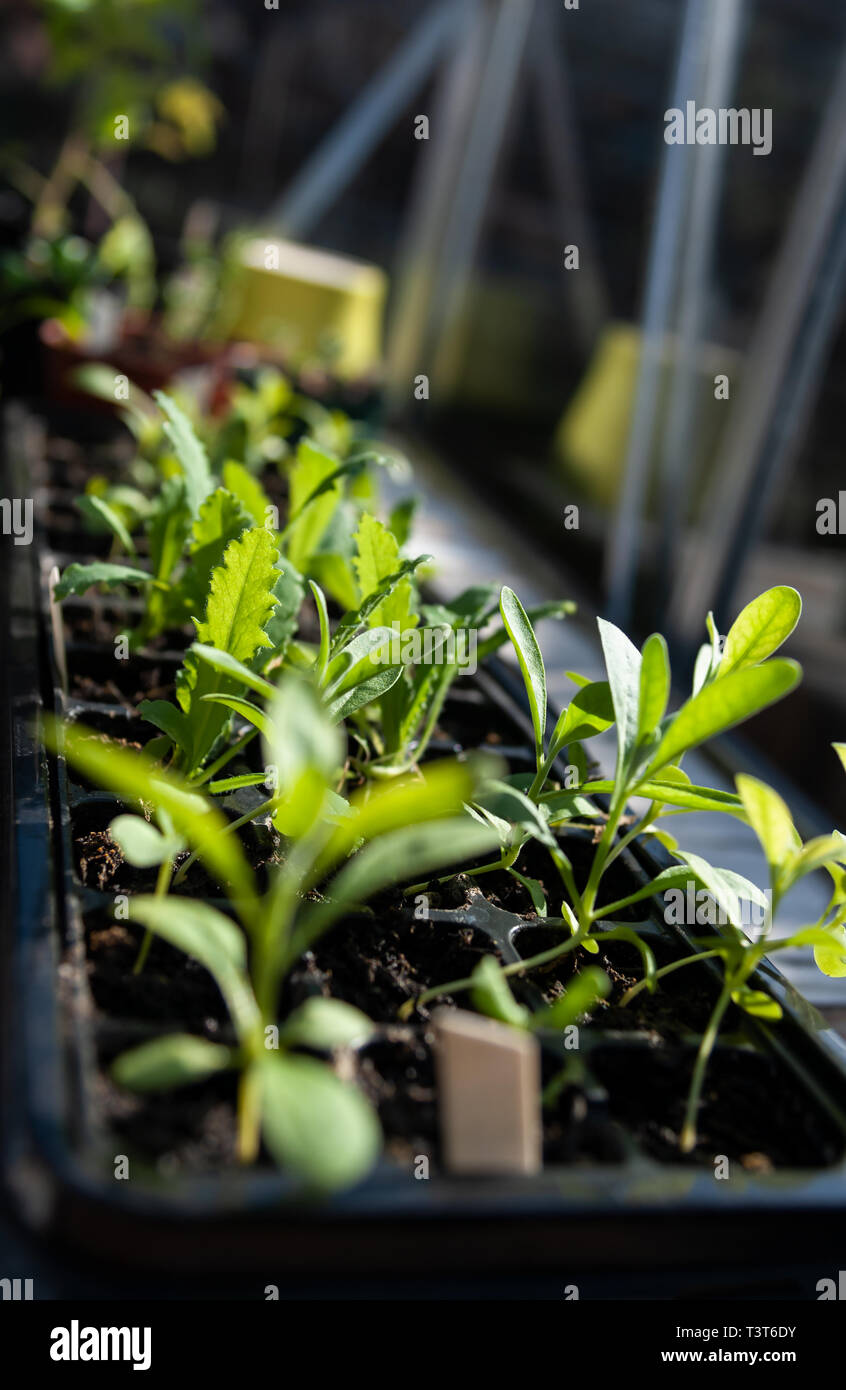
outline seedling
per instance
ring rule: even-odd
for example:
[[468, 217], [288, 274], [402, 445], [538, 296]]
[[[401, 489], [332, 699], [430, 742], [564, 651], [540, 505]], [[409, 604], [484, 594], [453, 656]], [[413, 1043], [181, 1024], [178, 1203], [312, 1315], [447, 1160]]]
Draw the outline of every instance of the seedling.
[[[696, 1119], [705, 1073], [725, 1012], [732, 1001], [754, 1017], [777, 1018], [779, 1006], [746, 982], [765, 954], [789, 946], [813, 946], [817, 963], [827, 973], [846, 973], [844, 838], [837, 832], [802, 845], [786, 807], [773, 791], [749, 777], [738, 777], [737, 794], [692, 784], [680, 764], [691, 749], [765, 708], [794, 688], [802, 673], [796, 662], [772, 657], [798, 622], [802, 600], [793, 588], [779, 587], [763, 593], [741, 612], [722, 645], [710, 614], [707, 623], [709, 639], [697, 658], [691, 697], [673, 714], [668, 714], [670, 675], [665, 639], [654, 633], [639, 652], [616, 626], [598, 620], [609, 681], [590, 683], [573, 676], [580, 689], [546, 739], [547, 703], [544, 664], [531, 622], [513, 592], [503, 589], [501, 608], [523, 675], [534, 732], [536, 768], [535, 776], [509, 777], [486, 787], [472, 810], [499, 835], [500, 858], [467, 872], [477, 875], [507, 869], [527, 888], [536, 912], [550, 926], [568, 926], [572, 938], [518, 967], [505, 967], [501, 976], [537, 966], [578, 946], [595, 953], [601, 940], [624, 936], [638, 946], [645, 966], [645, 979], [626, 994], [625, 1002], [693, 960], [721, 959], [724, 969], [723, 987], [696, 1056], [680, 1147], [687, 1152], [696, 1144]], [[706, 890], [727, 916], [728, 935], [699, 942], [701, 950], [660, 970], [635, 928], [603, 925], [627, 907], [692, 881]], [[661, 816], [715, 811], [752, 824], [764, 848], [771, 871], [771, 902], [751, 881], [679, 848], [675, 838], [652, 824]], [[769, 939], [771, 914], [760, 942], [750, 942], [741, 929], [740, 899], [747, 899], [774, 913], [783, 895], [804, 873], [825, 866], [835, 882], [832, 899], [819, 921], [775, 942]], [[678, 862], [635, 891], [600, 908], [598, 900], [604, 874], [621, 853], [640, 836], [655, 836]], [[617, 755], [614, 779], [581, 778], [575, 788], [547, 788], [557, 758], [565, 749], [581, 771], [587, 766], [580, 742], [612, 727], [617, 730]], [[530, 837], [547, 848], [566, 892], [559, 917], [550, 917], [541, 884], [518, 873], [514, 863]], [[571, 863], [554, 831], [588, 819], [601, 823], [585, 887], [578, 889]], [[645, 798], [648, 808], [620, 835], [627, 806], [634, 797]], [[439, 993], [473, 986], [469, 980], [440, 987]], [[609, 798], [604, 813], [588, 799], [598, 795]]]
[[[275, 769], [274, 818], [287, 832], [283, 862], [271, 872], [270, 887], [260, 895], [240, 841], [213, 802], [172, 770], [165, 770], [147, 755], [101, 741], [79, 726], [53, 727], [48, 739], [87, 777], [134, 806], [140, 801], [152, 816], [122, 815], [113, 822], [113, 833], [130, 863], [145, 867], [160, 865], [156, 893], [131, 897], [128, 916], [204, 965], [214, 977], [229, 1010], [236, 1041], [229, 1047], [180, 1033], [126, 1052], [114, 1065], [118, 1082], [138, 1090], [169, 1089], [230, 1069], [239, 1071], [238, 1154], [244, 1163], [256, 1159], [261, 1134], [270, 1153], [284, 1168], [318, 1189], [357, 1182], [371, 1166], [379, 1146], [378, 1124], [361, 1095], [324, 1064], [296, 1049], [327, 1052], [367, 1036], [372, 1027], [362, 1013], [339, 1001], [310, 1000], [277, 1025], [279, 985], [300, 956], [340, 919], [361, 910], [366, 900], [411, 872], [428, 872], [488, 850], [493, 836], [462, 814], [463, 803], [474, 794], [475, 775], [470, 765], [441, 762], [426, 776], [363, 788], [347, 802], [333, 791], [344, 754], [339, 733], [306, 683], [289, 675], [274, 694], [265, 729], [265, 756]], [[190, 846], [225, 888], [236, 921], [212, 905], [168, 893], [174, 858]]]

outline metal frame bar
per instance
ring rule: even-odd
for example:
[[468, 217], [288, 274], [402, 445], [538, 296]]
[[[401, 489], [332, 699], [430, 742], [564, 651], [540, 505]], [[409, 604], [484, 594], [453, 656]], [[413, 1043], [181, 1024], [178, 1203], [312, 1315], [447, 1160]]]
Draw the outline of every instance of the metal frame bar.
[[[715, 473], [703, 513], [707, 520], [703, 542], [686, 571], [686, 582], [677, 588], [670, 611], [670, 622], [681, 640], [691, 641], [705, 609], [714, 605], [717, 594], [725, 605], [739, 578], [748, 544], [746, 528], [751, 524], [758, 533], [765, 520], [760, 498], [772, 497], [776, 479], [785, 467], [789, 442], [778, 407], [780, 393], [796, 397], [797, 409], [789, 429], [794, 433], [801, 414], [802, 396], [807, 400], [812, 387], [802, 363], [796, 380], [788, 377], [816, 289], [825, 296], [826, 253], [843, 222], [843, 204], [846, 181], [846, 60], [843, 56], [822, 123], [749, 347], [743, 386], [729, 420], [719, 468]], [[820, 360], [826, 334], [831, 331], [826, 314], [818, 317], [809, 341]], [[783, 431], [780, 449], [768, 460], [774, 429]]]
[[463, 6], [452, 0], [442, 0], [425, 14], [409, 36], [366, 87], [320, 144], [270, 211], [268, 221], [290, 237], [302, 237], [311, 230], [364, 164], [393, 121], [404, 111], [415, 92], [421, 87], [453, 40], [463, 17]]

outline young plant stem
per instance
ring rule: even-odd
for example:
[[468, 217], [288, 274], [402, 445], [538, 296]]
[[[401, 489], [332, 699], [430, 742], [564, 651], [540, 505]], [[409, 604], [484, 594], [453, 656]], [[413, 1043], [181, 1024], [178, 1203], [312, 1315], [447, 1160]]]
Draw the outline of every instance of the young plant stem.
[[238, 1086], [237, 1107], [237, 1156], [240, 1163], [246, 1165], [254, 1164], [258, 1156], [260, 1140], [260, 1098], [259, 1091], [260, 1081], [255, 1067], [248, 1064], [241, 1073]]
[[[226, 829], [220, 833], [231, 833], [261, 816], [267, 813], [273, 813], [278, 798], [274, 795], [254, 809], [228, 824]], [[191, 866], [200, 857], [201, 851], [195, 849], [180, 867], [173, 881], [175, 887], [182, 882]]]
[[[656, 981], [687, 965], [726, 954], [722, 948], [716, 948], [689, 956], [679, 961], [675, 961], [657, 970], [654, 977]], [[619, 1001], [621, 1006], [625, 1006], [641, 992], [647, 985], [649, 981], [645, 978], [628, 989]]]
[[[160, 866], [155, 890], [155, 896], [165, 896], [170, 886], [173, 863], [172, 858], [166, 858]], [[133, 968], [133, 974], [137, 975], [143, 971], [153, 938], [153, 933], [148, 927], [145, 931], [141, 946]]]
[[190, 780], [190, 786], [196, 787], [205, 785], [223, 767], [249, 744], [258, 735], [258, 728], [252, 727], [233, 745], [227, 749], [206, 769], [200, 774]]
[[[581, 931], [572, 936], [569, 940], [525, 960], [513, 963], [502, 968], [502, 974], [508, 977], [521, 974], [549, 963], [568, 953], [581, 943], [585, 934]], [[407, 1020], [416, 1008], [440, 996], [464, 991], [474, 986], [475, 982], [471, 977], [434, 986], [417, 997], [406, 1001], [401, 1007], [397, 1016], [402, 1020]]]
[[738, 985], [733, 975], [725, 980], [705, 1032], [700, 1042], [686, 1105], [684, 1121], [680, 1137], [680, 1150], [685, 1153], [691, 1153], [697, 1143], [697, 1113], [701, 1098], [707, 1067], [716, 1042], [723, 1017], [731, 1000], [731, 994]]
[[622, 795], [616, 796], [609, 809], [608, 818], [596, 851], [588, 880], [581, 898], [578, 910], [580, 924], [587, 930], [595, 918], [594, 909], [597, 892], [602, 875], [607, 865], [607, 860], [625, 804], [625, 787]]

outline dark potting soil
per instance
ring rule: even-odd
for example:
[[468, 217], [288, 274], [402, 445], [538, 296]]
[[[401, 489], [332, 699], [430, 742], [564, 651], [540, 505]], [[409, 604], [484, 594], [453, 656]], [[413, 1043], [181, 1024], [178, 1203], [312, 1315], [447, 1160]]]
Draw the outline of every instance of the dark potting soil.
[[[720, 1044], [716, 1049], [709, 1064], [698, 1120], [698, 1144], [688, 1161], [712, 1164], [716, 1154], [741, 1162], [749, 1171], [766, 1172], [775, 1167], [804, 1167], [836, 1162], [843, 1150], [833, 1125], [808, 1100], [787, 1068], [772, 1057], [751, 1049]], [[693, 1047], [627, 1048], [601, 1046], [591, 1052], [590, 1067], [608, 1092], [610, 1113], [625, 1124], [648, 1154], [662, 1162], [679, 1163], [678, 1141], [695, 1054]]]
[[67, 647], [68, 686], [70, 694], [78, 699], [100, 703], [115, 702], [129, 710], [134, 710], [143, 699], [174, 699], [177, 662], [171, 658], [159, 655], [133, 655], [125, 660], [115, 658], [114, 650], [103, 652], [97, 648], [75, 643]]

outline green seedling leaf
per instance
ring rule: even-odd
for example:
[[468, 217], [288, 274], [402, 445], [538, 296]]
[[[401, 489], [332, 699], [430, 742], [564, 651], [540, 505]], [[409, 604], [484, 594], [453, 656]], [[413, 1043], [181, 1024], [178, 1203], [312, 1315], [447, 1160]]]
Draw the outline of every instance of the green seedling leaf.
[[325, 677], [328, 664], [330, 643], [330, 629], [328, 611], [325, 597], [321, 589], [314, 581], [310, 580], [309, 585], [316, 607], [319, 625], [320, 638], [315, 668], [315, 673], [318, 685], [322, 685]]
[[529, 1026], [530, 1011], [515, 1000], [505, 975], [493, 956], [483, 956], [474, 969], [471, 976], [473, 983], [471, 994], [472, 1001], [477, 1010], [489, 1017], [523, 1030]]
[[101, 584], [109, 588], [122, 584], [137, 587], [149, 584], [153, 581], [153, 575], [140, 569], [122, 564], [103, 561], [96, 561], [88, 564], [73, 563], [67, 566], [53, 591], [56, 600], [60, 601], [72, 594], [83, 594], [92, 587]]
[[[558, 600], [536, 605], [525, 611], [530, 624], [534, 625], [546, 618], [561, 619], [577, 611], [575, 603], [569, 600]], [[480, 664], [509, 640], [508, 629], [504, 625], [479, 642], [477, 648], [477, 659]], [[467, 622], [464, 626], [472, 626]], [[474, 626], [482, 626], [481, 622]]]
[[364, 1178], [376, 1160], [381, 1147], [381, 1135], [377, 1119], [359, 1091], [343, 1082], [324, 1064], [309, 1057], [270, 1053], [256, 1064], [261, 1088], [261, 1124], [266, 1145], [279, 1165], [314, 1189], [330, 1191], [353, 1185]]
[[816, 837], [806, 843], [789, 866], [783, 878], [782, 891], [786, 891], [789, 886], [808, 873], [818, 868], [835, 866], [846, 860], [846, 838], [837, 830], [831, 834]]
[[379, 699], [399, 681], [404, 668], [400, 665], [382, 667], [373, 675], [361, 681], [353, 688], [342, 693], [326, 702], [326, 710], [329, 717], [336, 723], [340, 723], [359, 709]]
[[368, 844], [334, 877], [326, 888], [324, 901], [306, 906], [302, 923], [295, 931], [291, 950], [294, 959], [352, 906], [363, 904], [377, 892], [401, 882], [423, 878], [437, 870], [442, 870], [453, 864], [464, 864], [496, 848], [498, 839], [494, 830], [480, 825], [467, 815], [400, 828], [383, 835]]
[[45, 743], [54, 751], [63, 754], [86, 778], [130, 804], [139, 801], [150, 804], [169, 813], [175, 832], [191, 845], [221, 882], [230, 885], [233, 899], [240, 901], [247, 916], [251, 918], [256, 906], [253, 876], [236, 836], [225, 833], [228, 822], [211, 801], [190, 790], [186, 782], [173, 771], [165, 771], [144, 754], [100, 738], [94, 731], [80, 724], [68, 725], [45, 717], [44, 724]]
[[614, 723], [614, 709], [609, 682], [586, 683], [577, 693], [558, 719], [550, 741], [548, 760], [559, 753], [562, 748], [573, 741], [581, 741], [603, 732]]
[[120, 815], [110, 823], [109, 832], [112, 838], [118, 845], [126, 861], [136, 867], [151, 867], [172, 859], [185, 848], [185, 842], [181, 837], [164, 835], [153, 825], [137, 815]]
[[640, 685], [642, 657], [640, 653], [619, 628], [603, 619], [597, 619], [609, 681], [618, 733], [617, 779], [619, 780], [630, 761], [638, 742]]
[[236, 696], [214, 693], [202, 696], [203, 700], [220, 706], [239, 714], [255, 727], [267, 738], [272, 737], [272, 724], [266, 713], [252, 702]]
[[213, 977], [222, 994], [239, 1037], [243, 1039], [254, 1036], [260, 1023], [260, 1016], [247, 974], [246, 940], [242, 931], [231, 919], [208, 904], [188, 898], [156, 895], [130, 896], [128, 910], [130, 919], [138, 922], [204, 966]]
[[272, 513], [269, 499], [258, 479], [239, 462], [232, 460], [228, 460], [224, 463], [222, 475], [225, 488], [237, 498], [242, 507], [256, 525], [264, 526]]
[[[417, 625], [419, 619], [417, 614], [411, 611], [412, 588], [408, 580], [420, 566], [430, 561], [432, 557], [425, 554], [404, 562], [367, 596], [358, 608], [345, 614], [338, 625], [332, 643], [330, 654], [334, 657], [350, 636], [366, 623], [373, 627], [379, 624], [390, 626], [395, 620], [399, 625], [399, 633]], [[438, 622], [430, 621], [429, 626], [437, 626]]]
[[173, 448], [184, 474], [187, 501], [192, 516], [197, 516], [202, 503], [213, 487], [213, 480], [205, 450], [197, 436], [189, 419], [173, 399], [160, 390], [152, 395], [165, 416], [164, 430]]
[[120, 515], [103, 498], [90, 494], [85, 494], [76, 499], [76, 506], [85, 517], [95, 524], [105, 525], [117, 538], [130, 556], [136, 554], [136, 548], [132, 537]]
[[254, 691], [266, 700], [274, 695], [276, 687], [256, 673], [230, 653], [197, 641], [190, 649], [194, 655], [220, 673], [231, 676], [236, 680]]
[[505, 628], [516, 652], [529, 702], [535, 737], [536, 756], [539, 767], [543, 759], [543, 742], [546, 726], [547, 704], [546, 679], [543, 660], [531, 622], [515, 593], [509, 587], [503, 587], [500, 597], [500, 610]]
[[330, 660], [326, 669], [323, 685], [328, 698], [339, 695], [352, 689], [362, 681], [385, 670], [389, 663], [391, 636], [390, 628], [375, 627], [360, 633]]
[[[698, 786], [686, 780], [684, 782], [665, 780], [669, 768], [663, 768], [660, 777], [647, 779], [636, 786], [631, 794], [688, 812], [713, 811], [732, 815], [742, 820], [746, 820], [746, 812], [738, 795], [721, 790]], [[598, 783], [588, 783], [584, 791], [602, 790], [602, 786]], [[612, 789], [609, 782], [608, 790]]]
[[679, 759], [685, 752], [732, 727], [781, 698], [796, 686], [801, 676], [801, 668], [793, 661], [777, 658], [764, 665], [734, 670], [704, 688], [684, 704], [672, 720], [645, 771], [647, 778]]
[[226, 489], [217, 487], [205, 497], [194, 520], [188, 548], [187, 564], [179, 582], [173, 602], [178, 606], [177, 616], [200, 618], [205, 610], [211, 578], [215, 570], [224, 564], [227, 547], [251, 528], [251, 518], [238, 499]]
[[547, 904], [542, 884], [537, 879], [524, 875], [512, 867], [508, 871], [528, 892], [534, 909], [537, 915], [542, 918], [547, 916]]
[[388, 524], [396, 539], [399, 547], [403, 547], [409, 541], [411, 533], [414, 517], [419, 501], [417, 497], [412, 496], [403, 500], [395, 505], [391, 511]]
[[779, 1003], [763, 991], [753, 989], [747, 986], [743, 986], [731, 992], [731, 997], [733, 1002], [747, 1013], [754, 1017], [774, 1021], [781, 1019], [783, 1015], [783, 1011]]
[[292, 638], [297, 629], [299, 613], [304, 599], [304, 581], [290, 561], [286, 559], [283, 568], [278, 567], [273, 589], [276, 606], [264, 628], [270, 646], [265, 654], [266, 658], [285, 656]]
[[280, 1043], [284, 1046], [301, 1046], [325, 1052], [365, 1041], [375, 1033], [376, 1027], [362, 1011], [343, 1001], [315, 996], [308, 999], [291, 1013], [280, 1032]]
[[[286, 554], [300, 573], [306, 572], [310, 558], [317, 550], [340, 499], [341, 494], [337, 479], [338, 467], [337, 459], [320, 449], [313, 441], [303, 439], [298, 446], [296, 458], [289, 475], [289, 500], [291, 521], [286, 529]], [[337, 481], [330, 483], [332, 476]]]
[[343, 743], [340, 733], [320, 706], [315, 692], [295, 677], [289, 677], [279, 687], [268, 709], [270, 724], [264, 739], [266, 764], [274, 766], [279, 807], [273, 822], [281, 833], [293, 836], [305, 834], [323, 812], [329, 787], [343, 762]]
[[650, 636], [643, 646], [640, 675], [637, 743], [648, 742], [658, 728], [665, 714], [670, 691], [670, 671], [666, 641], [660, 634], [655, 633]]
[[424, 775], [405, 776], [387, 783], [370, 783], [352, 795], [347, 807], [348, 813], [336, 829], [316, 864], [309, 884], [323, 878], [328, 871], [348, 855], [358, 843], [373, 840], [404, 825], [418, 825], [458, 814], [474, 793], [476, 777], [473, 763], [445, 759], [427, 766]]
[[846, 770], [846, 743], [839, 743], [833, 743], [832, 746], [845, 770]]
[[706, 620], [706, 625], [709, 637], [709, 642], [701, 647], [698, 653], [695, 664], [692, 688], [692, 694], [696, 694], [705, 685], [715, 678], [721, 661], [720, 638], [712, 612], [709, 611]]
[[737, 788], [749, 820], [763, 848], [773, 877], [795, 857], [797, 849], [801, 848], [801, 842], [786, 804], [774, 790], [759, 780], [741, 773], [736, 779]]
[[762, 662], [780, 647], [796, 626], [801, 613], [802, 601], [797, 591], [789, 586], [777, 586], [760, 595], [746, 606], [738, 616], [727, 635], [717, 677], [720, 681], [730, 673]]
[[142, 700], [138, 707], [138, 713], [147, 721], [163, 732], [178, 747], [185, 747], [186, 732], [183, 715], [176, 707], [166, 700]]
[[564, 993], [548, 1008], [540, 1010], [531, 1017], [532, 1030], [562, 1030], [574, 1024], [593, 1009], [598, 1001], [608, 995], [612, 983], [604, 971], [596, 967], [588, 967], [574, 976], [565, 989]]
[[725, 913], [730, 923], [737, 925], [740, 920], [740, 899], [746, 899], [766, 910], [769, 906], [768, 898], [754, 883], [733, 871], [714, 867], [701, 857], [686, 851], [678, 851], [678, 856], [693, 872], [697, 880], [715, 900]]
[[[269, 647], [269, 641], [264, 630], [275, 605], [272, 589], [276, 574], [275, 566], [276, 552], [271, 534], [263, 528], [252, 528], [228, 545], [222, 565], [213, 571], [204, 621], [197, 626], [198, 643], [230, 654], [238, 663], [246, 664], [260, 648]], [[177, 683], [177, 697], [185, 715], [185, 735], [182, 742], [190, 748], [189, 763], [192, 770], [199, 768], [225, 727], [227, 716], [221, 704], [203, 700], [204, 695], [228, 693], [219, 673], [189, 650]]]
[[488, 779], [476, 801], [483, 807], [489, 810], [494, 816], [505, 820], [514, 825], [525, 828], [542, 843], [552, 846], [556, 843], [549, 830], [546, 811], [513, 785], [497, 779]]
[[830, 931], [830, 943], [817, 945], [814, 950], [815, 963], [822, 973], [829, 977], [838, 978], [846, 978], [846, 931], [842, 926]]
[[112, 1079], [120, 1086], [141, 1093], [167, 1090], [196, 1083], [230, 1067], [233, 1061], [233, 1054], [229, 1048], [186, 1034], [174, 1034], [141, 1045], [121, 1055], [112, 1065], [110, 1072]]

